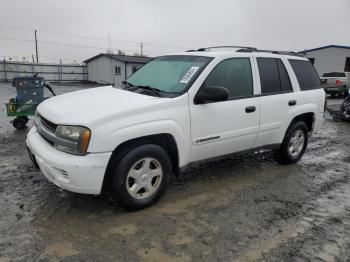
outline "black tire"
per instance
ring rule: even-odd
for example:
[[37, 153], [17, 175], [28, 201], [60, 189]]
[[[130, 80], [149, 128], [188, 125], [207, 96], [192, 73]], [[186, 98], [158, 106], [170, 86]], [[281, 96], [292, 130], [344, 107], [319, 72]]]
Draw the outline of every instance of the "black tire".
[[15, 117], [17, 118], [13, 119], [12, 124], [16, 129], [21, 129], [25, 128], [26, 124], [29, 121], [25, 121], [27, 120], [23, 117]]
[[23, 118], [26, 124], [27, 124], [29, 120], [30, 119], [26, 116], [21, 117]]
[[341, 122], [342, 119], [341, 118], [338, 114], [333, 116], [333, 120], [337, 122]]
[[333, 93], [331, 95], [332, 99], [333, 98], [337, 95]]
[[[304, 122], [300, 121], [299, 122], [295, 122], [291, 124], [285, 135], [284, 139], [280, 147], [274, 151], [276, 161], [280, 163], [281, 164], [290, 164], [295, 163], [300, 160], [300, 159], [303, 155], [307, 147], [308, 141], [308, 128], [307, 126]], [[290, 143], [291, 143], [291, 139], [293, 135], [298, 130], [299, 130], [303, 132], [304, 136], [304, 143], [301, 151], [295, 156], [292, 155], [289, 149]]]
[[[155, 203], [167, 189], [172, 168], [171, 162], [167, 153], [162, 147], [154, 144], [144, 144], [123, 152], [121, 156], [116, 157], [115, 161], [118, 161], [117, 166], [112, 170], [113, 174], [111, 181], [111, 185], [108, 186], [109, 192], [114, 202], [115, 202], [127, 210], [136, 210], [145, 208]], [[148, 198], [139, 199], [134, 197], [128, 192], [127, 185], [128, 174], [131, 169], [137, 162], [142, 160], [144, 158], [152, 158], [157, 160], [160, 164], [162, 171], [162, 178], [159, 183], [160, 183], [156, 190]]]

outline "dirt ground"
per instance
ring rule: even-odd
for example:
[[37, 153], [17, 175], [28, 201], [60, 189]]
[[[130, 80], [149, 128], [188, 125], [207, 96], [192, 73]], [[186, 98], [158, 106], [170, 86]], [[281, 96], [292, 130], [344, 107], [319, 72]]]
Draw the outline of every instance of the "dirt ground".
[[[339, 123], [327, 118], [322, 131], [311, 137], [308, 149], [301, 161], [294, 165], [284, 166], [275, 163], [270, 152], [261, 152], [211, 163], [188, 171], [173, 179], [166, 195], [154, 206], [141, 211], [128, 213], [113, 204], [104, 196], [86, 196], [63, 191], [47, 181], [41, 174], [32, 167], [25, 148], [26, 130], [14, 130], [5, 114], [3, 103], [15, 92], [9, 85], [0, 84], [1, 117], [0, 124], [0, 262], [11, 261], [350, 261], [350, 123]], [[80, 87], [54, 87], [60, 94]], [[330, 98], [330, 103], [337, 105], [341, 100]]]

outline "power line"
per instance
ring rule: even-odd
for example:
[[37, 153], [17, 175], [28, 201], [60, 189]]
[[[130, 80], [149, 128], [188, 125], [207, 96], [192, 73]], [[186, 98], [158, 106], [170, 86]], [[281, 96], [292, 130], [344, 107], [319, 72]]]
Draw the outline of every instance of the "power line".
[[0, 36], [0, 40], [16, 41], [29, 42], [34, 42], [34, 40], [27, 39], [15, 38], [1, 37]]
[[[90, 36], [77, 34], [58, 32], [53, 32], [41, 31], [40, 29], [40, 33], [43, 34], [51, 35], [58, 36], [56, 35], [67, 36], [77, 38], [88, 39], [93, 40], [104, 41], [108, 41], [108, 39], [100, 37]], [[146, 41], [148, 42], [143, 41], [144, 44], [162, 47], [173, 49], [182, 49], [180, 50], [188, 49], [188, 47], [171, 45], [161, 43], [151, 42]], [[26, 31], [32, 31], [32, 29], [28, 28], [20, 27], [0, 26], [0, 28], [6, 28], [11, 30]], [[110, 37], [109, 39], [115, 41], [120, 42], [131, 43], [135, 44], [140, 42], [139, 41], [133, 40], [128, 40]]]
[[[93, 49], [106, 50], [106, 47], [96, 46], [82, 45], [69, 43], [59, 42], [48, 41], [44, 40], [39, 40], [41, 41], [36, 41], [39, 43], [52, 45], [63, 46], [71, 47], [82, 48]], [[5, 40], [23, 42], [35, 42], [34, 40], [17, 38], [12, 38], [0, 37], [0, 40]], [[111, 50], [118, 51], [118, 49], [129, 52], [137, 52], [140, 50], [134, 49], [127, 49], [115, 48], [111, 48]], [[148, 51], [150, 50], [146, 51], [149, 53], [159, 53], [161, 52]]]

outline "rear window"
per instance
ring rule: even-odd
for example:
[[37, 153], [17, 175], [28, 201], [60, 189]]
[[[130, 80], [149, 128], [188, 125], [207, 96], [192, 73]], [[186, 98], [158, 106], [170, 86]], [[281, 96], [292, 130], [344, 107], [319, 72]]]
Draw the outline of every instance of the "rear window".
[[289, 61], [293, 69], [298, 81], [301, 90], [310, 90], [317, 89], [321, 88], [321, 83], [317, 73], [310, 61], [302, 60], [294, 60], [290, 59]]
[[345, 73], [341, 72], [331, 72], [329, 73], [325, 73], [324, 72], [323, 77], [346, 77]]

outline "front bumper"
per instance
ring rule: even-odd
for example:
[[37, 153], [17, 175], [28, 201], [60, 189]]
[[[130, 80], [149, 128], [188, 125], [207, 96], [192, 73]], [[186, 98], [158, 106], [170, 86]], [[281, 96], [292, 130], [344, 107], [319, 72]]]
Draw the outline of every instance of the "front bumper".
[[107, 165], [112, 153], [91, 153], [85, 156], [78, 156], [62, 152], [56, 149], [43, 138], [37, 131], [35, 127], [33, 127], [28, 134], [26, 142], [29, 149], [35, 157], [35, 159], [41, 171], [47, 179], [59, 187], [69, 191], [86, 194], [100, 194]]

